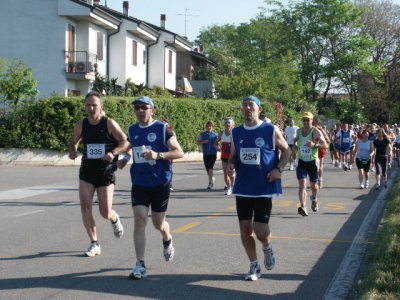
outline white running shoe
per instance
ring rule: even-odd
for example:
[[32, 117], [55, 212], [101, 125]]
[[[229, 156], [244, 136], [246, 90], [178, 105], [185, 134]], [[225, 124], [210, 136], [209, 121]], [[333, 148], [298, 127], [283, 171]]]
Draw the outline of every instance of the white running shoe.
[[170, 236], [170, 242], [168, 246], [162, 238], [163, 244], [163, 252], [165, 260], [168, 261], [172, 260], [174, 256], [174, 250], [172, 236]]
[[132, 272], [129, 276], [130, 279], [137, 279], [146, 278], [147, 276], [147, 270], [142, 262], [138, 260], [136, 263], [136, 265]]
[[375, 172], [375, 166], [372, 166], [371, 169], [372, 172]]
[[369, 182], [367, 179], [365, 182], [365, 186], [364, 184], [365, 188], [369, 188]]
[[310, 196], [311, 202], [311, 207], [314, 212], [317, 212], [318, 210], [318, 203], [316, 197], [315, 199], [312, 195]]
[[290, 166], [290, 167], [291, 172], [294, 168], [292, 163]]
[[227, 189], [226, 193], [224, 194], [228, 195], [231, 195], [232, 193], [232, 188], [230, 185]]
[[121, 238], [121, 237], [123, 234], [124, 230], [122, 225], [120, 221], [120, 218], [117, 214], [117, 221], [116, 223], [112, 223], [114, 234], [117, 238]]
[[304, 216], [308, 216], [308, 213], [306, 207], [304, 207], [300, 206], [298, 209], [298, 214], [302, 215], [304, 218]]
[[87, 251], [83, 254], [88, 257], [94, 257], [96, 255], [100, 255], [101, 253], [101, 249], [100, 245], [96, 242], [92, 242], [89, 247]]
[[272, 244], [270, 244], [269, 247], [265, 248], [263, 245], [264, 259], [264, 265], [267, 270], [271, 270], [274, 268], [276, 261], [273, 251], [272, 246]]
[[318, 180], [318, 188], [321, 189], [322, 189], [323, 185], [322, 183], [322, 179]]
[[210, 181], [207, 187], [207, 189], [212, 189], [214, 187], [215, 177], [214, 178], [213, 176], [212, 181], [211, 183]]
[[359, 186], [360, 189], [364, 189], [364, 184], [362, 182]]
[[352, 170], [352, 166], [351, 163], [348, 167], [349, 170]]
[[250, 269], [247, 274], [246, 274], [244, 279], [247, 281], [254, 281], [261, 277], [261, 267], [258, 261], [255, 263], [250, 263]]

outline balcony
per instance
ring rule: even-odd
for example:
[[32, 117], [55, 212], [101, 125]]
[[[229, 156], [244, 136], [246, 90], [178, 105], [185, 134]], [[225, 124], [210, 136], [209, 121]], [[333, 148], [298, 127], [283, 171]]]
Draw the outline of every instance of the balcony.
[[83, 80], [95, 80], [95, 66], [97, 63], [97, 55], [86, 51], [65, 51], [66, 63], [66, 79]]

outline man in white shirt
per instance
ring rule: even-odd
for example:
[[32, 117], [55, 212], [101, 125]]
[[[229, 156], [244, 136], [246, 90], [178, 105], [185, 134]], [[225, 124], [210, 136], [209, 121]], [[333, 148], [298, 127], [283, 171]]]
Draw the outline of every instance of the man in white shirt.
[[[290, 120], [289, 122], [289, 126], [286, 127], [284, 133], [285, 137], [290, 148], [291, 150], [294, 143], [294, 140], [296, 136], [296, 132], [299, 128], [298, 126], [294, 126], [294, 120]], [[291, 155], [289, 160], [290, 166], [290, 170], [293, 170], [293, 160]]]

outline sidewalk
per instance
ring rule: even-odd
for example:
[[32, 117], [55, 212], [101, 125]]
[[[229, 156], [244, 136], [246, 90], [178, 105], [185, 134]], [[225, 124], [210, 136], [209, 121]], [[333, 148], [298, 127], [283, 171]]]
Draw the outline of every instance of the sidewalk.
[[[0, 149], [0, 166], [80, 166], [81, 162], [81, 155], [79, 155], [77, 159], [73, 160], [69, 159], [68, 152], [63, 152], [39, 149], [22, 149], [14, 148], [8, 149], [2, 148], [4, 149]], [[187, 162], [191, 162], [202, 161], [202, 152], [189, 152], [184, 154], [184, 157], [180, 159], [174, 160], [174, 163]]]

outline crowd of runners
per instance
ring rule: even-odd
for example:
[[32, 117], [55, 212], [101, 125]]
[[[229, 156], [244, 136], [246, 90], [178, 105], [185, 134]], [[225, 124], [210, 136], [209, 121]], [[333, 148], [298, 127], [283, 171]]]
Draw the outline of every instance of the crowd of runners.
[[[375, 189], [387, 188], [387, 172], [394, 160], [399, 164], [400, 130], [396, 124], [379, 127], [375, 123], [351, 125], [338, 123], [330, 131], [310, 112], [303, 113], [300, 127], [296, 126], [294, 120], [289, 120], [288, 125], [284, 130], [273, 124], [264, 113], [260, 100], [252, 95], [243, 99], [240, 107], [245, 122], [236, 128], [234, 119], [228, 116], [224, 118], [224, 129], [219, 132], [214, 132], [215, 124], [209, 120], [205, 125], [206, 130], [200, 133], [196, 142], [202, 149], [208, 184], [204, 188], [212, 191], [216, 187], [214, 167], [220, 152], [224, 180], [222, 184], [226, 196], [235, 195], [236, 207], [242, 244], [250, 262], [250, 268], [244, 278], [249, 281], [256, 280], [261, 276], [261, 266], [257, 258], [256, 239], [260, 241], [264, 255], [264, 266], [268, 271], [274, 268], [276, 260], [272, 246], [272, 237], [269, 225], [272, 207], [272, 199], [282, 195], [281, 178], [286, 166], [288, 171], [295, 171], [299, 187], [298, 191], [299, 201], [298, 214], [304, 217], [309, 215], [306, 207], [308, 179], [311, 191], [311, 210], [318, 212], [318, 192], [323, 186], [324, 159], [329, 151], [332, 165], [347, 171], [356, 166], [358, 170], [359, 189], [369, 188], [369, 171], [375, 172]], [[137, 122], [129, 127], [126, 135], [117, 123], [105, 115], [101, 93], [91, 92], [85, 96], [86, 117], [76, 123], [69, 148], [69, 157], [74, 160], [78, 155], [77, 151], [80, 141], [84, 147], [79, 175], [79, 194], [83, 224], [91, 242], [85, 256], [92, 257], [102, 254], [92, 210], [94, 193], [97, 193], [100, 215], [111, 222], [114, 234], [118, 238], [122, 237], [124, 230], [118, 215], [112, 207], [116, 168], [122, 169], [131, 161], [130, 173], [132, 182], [131, 197], [134, 219], [134, 232], [133, 236], [136, 262], [128, 278], [139, 279], [147, 277], [147, 269], [145, 264], [146, 230], [149, 212], [154, 228], [161, 233], [164, 260], [171, 261], [175, 255], [170, 226], [165, 217], [172, 188], [172, 160], [183, 157], [183, 151], [168, 119], [160, 121], [153, 119], [155, 108], [153, 101], [146, 95], [132, 101]]]

